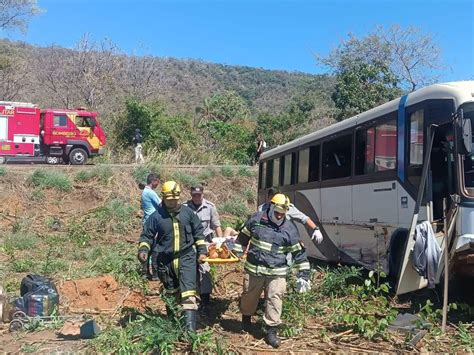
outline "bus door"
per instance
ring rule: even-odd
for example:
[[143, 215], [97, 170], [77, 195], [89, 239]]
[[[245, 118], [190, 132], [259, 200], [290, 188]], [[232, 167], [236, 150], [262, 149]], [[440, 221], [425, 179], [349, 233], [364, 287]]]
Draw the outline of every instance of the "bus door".
[[[438, 126], [432, 126], [428, 131], [427, 153], [424, 158], [422, 174], [413, 216], [405, 249], [397, 286], [396, 294], [402, 294], [417, 290], [427, 286], [427, 280], [416, 272], [412, 265], [412, 258], [415, 241], [415, 227], [420, 222], [419, 217], [420, 206], [425, 205], [428, 209], [428, 219], [432, 226], [438, 243], [443, 254], [448, 243], [446, 243], [447, 238], [453, 230], [457, 212], [456, 205], [452, 198], [455, 194], [456, 172], [454, 158], [454, 144], [453, 123], [449, 122]], [[440, 280], [443, 256], [440, 257], [436, 282]]]

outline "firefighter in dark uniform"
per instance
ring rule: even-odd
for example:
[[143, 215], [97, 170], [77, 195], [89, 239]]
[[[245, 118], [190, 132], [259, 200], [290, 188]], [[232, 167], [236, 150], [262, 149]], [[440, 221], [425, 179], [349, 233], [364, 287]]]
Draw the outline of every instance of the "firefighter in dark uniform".
[[233, 251], [238, 255], [242, 255], [247, 246], [249, 246], [244, 266], [245, 272], [243, 290], [240, 306], [243, 330], [250, 331], [251, 327], [251, 316], [255, 313], [261, 293], [265, 289], [265, 313], [263, 319], [266, 325], [267, 331], [266, 339], [267, 343], [276, 348], [281, 344], [277, 334], [277, 328], [281, 323], [281, 317], [283, 297], [286, 292], [286, 277], [289, 271], [286, 257], [287, 253], [291, 253], [294, 261], [294, 266], [298, 271], [298, 284], [306, 284], [305, 291], [309, 289], [310, 266], [305, 250], [300, 241], [298, 231], [293, 222], [285, 217], [290, 207], [290, 202], [288, 197], [282, 194], [276, 194], [272, 199], [269, 209], [253, 214], [245, 224], [238, 236]]
[[197, 216], [189, 207], [179, 204], [180, 188], [176, 182], [168, 181], [163, 184], [161, 189], [162, 201], [157, 210], [147, 219], [140, 237], [138, 255], [140, 261], [145, 262], [149, 251], [155, 240], [153, 256], [158, 276], [164, 287], [165, 293], [172, 296], [182, 305], [184, 312], [185, 326], [190, 331], [196, 331], [197, 294], [196, 287], [196, 276], [197, 262], [202, 263], [207, 255], [207, 248], [204, 241], [203, 228], [202, 224]]

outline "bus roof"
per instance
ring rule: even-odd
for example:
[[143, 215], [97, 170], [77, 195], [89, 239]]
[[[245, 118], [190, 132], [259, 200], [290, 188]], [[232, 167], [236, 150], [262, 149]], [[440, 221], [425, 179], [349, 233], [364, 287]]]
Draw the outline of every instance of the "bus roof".
[[[371, 120], [377, 117], [396, 111], [398, 108], [400, 97], [391, 101], [362, 113], [301, 137], [282, 145], [271, 149], [263, 153], [261, 159], [269, 158], [310, 142], [314, 140], [323, 138], [344, 130]], [[451, 98], [455, 100], [456, 108], [462, 103], [469, 101], [474, 101], [474, 81], [459, 81], [446, 83], [430, 85], [408, 94], [407, 102], [407, 106], [421, 102], [428, 99], [442, 99]]]

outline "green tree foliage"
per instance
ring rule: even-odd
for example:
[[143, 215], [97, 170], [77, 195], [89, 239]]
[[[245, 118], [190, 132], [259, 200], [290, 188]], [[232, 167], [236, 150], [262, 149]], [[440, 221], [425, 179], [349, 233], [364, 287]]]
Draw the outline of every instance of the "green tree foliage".
[[320, 58], [321, 62], [330, 67], [336, 76], [336, 85], [332, 97], [338, 111], [338, 119], [343, 119], [367, 110], [396, 97], [400, 92], [398, 85], [398, 79], [390, 67], [390, 46], [383, 41], [376, 34], [371, 34], [363, 38], [359, 39], [352, 35], [342, 43], [325, 58]]
[[120, 116], [115, 125], [116, 136], [121, 145], [131, 145], [133, 137], [135, 133], [135, 129], [139, 128], [144, 138], [144, 145], [147, 150], [152, 149], [156, 149], [161, 151], [169, 149], [175, 149], [182, 145], [191, 144], [195, 143], [195, 136], [192, 125], [192, 118], [181, 114], [171, 115], [167, 113], [164, 106], [158, 102], [147, 104], [130, 98], [126, 103], [124, 113]]
[[318, 56], [318, 61], [327, 66], [336, 77], [336, 85], [332, 97], [338, 111], [338, 119], [343, 119], [367, 110], [390, 100], [398, 96], [404, 91], [412, 91], [420, 86], [435, 82], [435, 71], [441, 68], [439, 47], [434, 42], [432, 36], [412, 27], [406, 29], [396, 25], [389, 28], [378, 27], [364, 37], [358, 38], [350, 33], [348, 39], [344, 41], [326, 57]]
[[234, 91], [222, 91], [224, 92], [219, 92], [204, 100], [204, 107], [196, 109], [196, 113], [200, 114], [204, 121], [212, 121], [233, 122], [248, 119], [250, 115], [250, 110], [245, 100]]
[[344, 69], [337, 75], [337, 83], [332, 98], [339, 111], [337, 118], [340, 120], [347, 118], [370, 109], [385, 102], [389, 101], [399, 96], [400, 92], [398, 88], [395, 76], [385, 64], [380, 62], [373, 63], [354, 63], [350, 68]]

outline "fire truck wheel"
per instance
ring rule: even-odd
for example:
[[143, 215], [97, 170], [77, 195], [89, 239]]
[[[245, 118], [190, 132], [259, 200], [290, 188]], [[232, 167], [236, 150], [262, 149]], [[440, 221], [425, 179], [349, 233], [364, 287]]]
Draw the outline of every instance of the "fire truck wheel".
[[75, 148], [70, 152], [69, 157], [70, 163], [73, 165], [82, 165], [86, 163], [88, 157], [86, 152], [84, 149], [80, 148]]
[[48, 164], [59, 164], [60, 159], [58, 158], [60, 157], [48, 156], [46, 160]]

